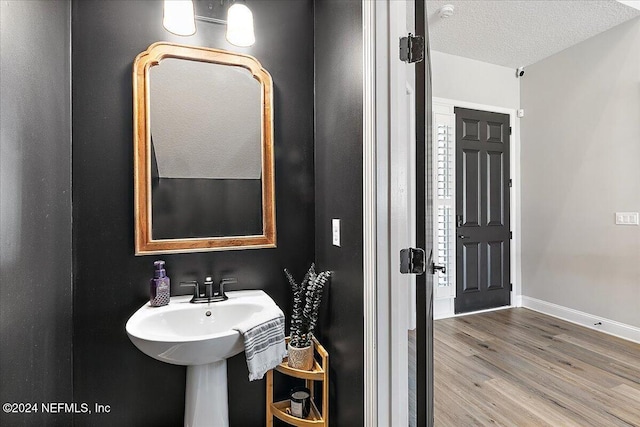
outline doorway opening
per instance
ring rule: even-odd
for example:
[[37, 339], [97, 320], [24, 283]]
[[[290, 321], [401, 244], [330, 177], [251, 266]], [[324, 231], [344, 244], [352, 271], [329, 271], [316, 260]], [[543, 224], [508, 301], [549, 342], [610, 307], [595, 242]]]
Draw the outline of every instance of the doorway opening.
[[[447, 266], [445, 272], [438, 272], [434, 279], [434, 320], [481, 311], [520, 306], [519, 207], [519, 131], [516, 120], [516, 111], [512, 109], [434, 97], [433, 102], [433, 132], [434, 138], [432, 171], [434, 198], [434, 251], [438, 264]], [[507, 154], [502, 148], [506, 142]], [[487, 185], [494, 181], [493, 189]], [[467, 155], [462, 148], [466, 144]]]

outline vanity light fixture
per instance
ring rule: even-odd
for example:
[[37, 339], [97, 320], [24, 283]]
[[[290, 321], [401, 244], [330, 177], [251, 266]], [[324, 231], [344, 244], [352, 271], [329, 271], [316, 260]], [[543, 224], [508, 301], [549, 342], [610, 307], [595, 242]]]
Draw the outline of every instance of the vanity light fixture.
[[[209, 16], [203, 16], [195, 14], [194, 2], [191, 0], [164, 0], [164, 10], [163, 25], [165, 29], [175, 34], [183, 36], [189, 36], [194, 34], [196, 30], [195, 20], [226, 25], [226, 38], [228, 42], [236, 46], [243, 47], [247, 47], [252, 46], [255, 42], [255, 36], [253, 22], [253, 15], [251, 11], [247, 6], [245, 1], [237, 0], [219, 0], [219, 6], [209, 4], [206, 12], [200, 7], [196, 9]], [[226, 20], [211, 16], [220, 11], [219, 9], [224, 7], [228, 1], [228, 4]]]
[[226, 38], [228, 42], [237, 46], [244, 47], [252, 46], [255, 42], [255, 38], [253, 22], [253, 16], [251, 11], [244, 3], [236, 2], [229, 7], [227, 14], [227, 23]]
[[192, 35], [196, 32], [194, 6], [192, 0], [164, 0], [163, 17], [163, 25], [166, 30], [177, 35], [184, 36], [188, 36]]

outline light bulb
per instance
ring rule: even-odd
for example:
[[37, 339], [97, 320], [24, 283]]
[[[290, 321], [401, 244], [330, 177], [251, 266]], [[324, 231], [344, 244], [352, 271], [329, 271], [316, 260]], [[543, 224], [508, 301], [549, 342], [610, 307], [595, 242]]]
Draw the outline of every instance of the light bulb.
[[164, 0], [164, 10], [163, 25], [166, 30], [177, 35], [185, 36], [189, 36], [194, 34], [196, 30], [194, 11], [194, 6], [192, 0]]
[[235, 3], [229, 7], [227, 15], [227, 25], [226, 38], [231, 44], [242, 47], [247, 47], [253, 45], [255, 41], [252, 12], [245, 4]]

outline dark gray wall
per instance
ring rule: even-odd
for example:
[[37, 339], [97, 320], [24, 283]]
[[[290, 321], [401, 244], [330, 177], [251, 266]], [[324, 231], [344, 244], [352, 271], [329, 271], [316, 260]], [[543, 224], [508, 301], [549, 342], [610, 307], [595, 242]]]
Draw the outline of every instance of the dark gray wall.
[[[363, 240], [362, 123], [363, 117], [362, 94], [363, 83], [362, 68], [362, 7], [359, 1], [331, 1], [317, 0], [315, 4], [315, 63], [316, 85], [315, 165], [316, 217], [316, 258], [321, 269], [334, 272], [321, 317], [320, 337], [330, 355], [330, 421], [333, 426], [358, 426], [364, 423], [363, 347], [364, 343], [363, 304]], [[341, 218], [341, 247], [331, 246], [331, 218]]]
[[[148, 299], [148, 284], [154, 259], [165, 258], [174, 293], [185, 293], [177, 288], [179, 280], [200, 279], [211, 273], [217, 281], [224, 274], [238, 277], [238, 288], [264, 289], [288, 313], [290, 294], [281, 269], [288, 267], [300, 277], [313, 259], [314, 249], [313, 102], [313, 9], [310, 1], [247, 1], [254, 14], [257, 43], [250, 49], [235, 48], [224, 41], [224, 26], [199, 22], [196, 36], [184, 38], [170, 35], [162, 29], [162, 1], [84, 1], [73, 1], [72, 14], [73, 44], [73, 76], [74, 270], [74, 397], [76, 401], [98, 402], [111, 405], [111, 414], [76, 416], [76, 426], [178, 426], [183, 420], [185, 369], [156, 361], [143, 354], [130, 343], [124, 329], [126, 319]], [[271, 74], [274, 82], [275, 114], [276, 196], [278, 247], [274, 249], [137, 257], [133, 255], [132, 64], [135, 56], [154, 42], [161, 40], [240, 51], [254, 55]], [[229, 391], [231, 426], [259, 426], [264, 424], [265, 381], [248, 383], [246, 363], [243, 354], [229, 360]]]
[[[71, 222], [70, 51], [70, 7], [68, 1], [1, 1], [0, 6], [0, 99], [0, 388], [0, 402], [72, 402], [71, 353], [72, 349], [71, 304], [72, 277]], [[29, 414], [9, 414], [0, 411], [0, 426], [41, 426], [70, 425], [70, 414], [43, 414], [38, 405], [38, 412]]]

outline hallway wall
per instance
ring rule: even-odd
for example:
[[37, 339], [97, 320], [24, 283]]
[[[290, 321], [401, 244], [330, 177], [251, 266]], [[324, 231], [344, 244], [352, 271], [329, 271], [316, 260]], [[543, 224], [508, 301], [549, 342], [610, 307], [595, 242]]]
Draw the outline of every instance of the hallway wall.
[[432, 80], [434, 97], [514, 109], [520, 108], [520, 79], [515, 78], [515, 70], [505, 67], [437, 51], [431, 51], [432, 68], [433, 76]]
[[523, 295], [640, 328], [640, 226], [615, 226], [615, 211], [640, 211], [640, 24], [639, 17], [528, 67], [521, 84], [522, 105], [527, 115], [521, 120], [522, 142], [522, 265]]

